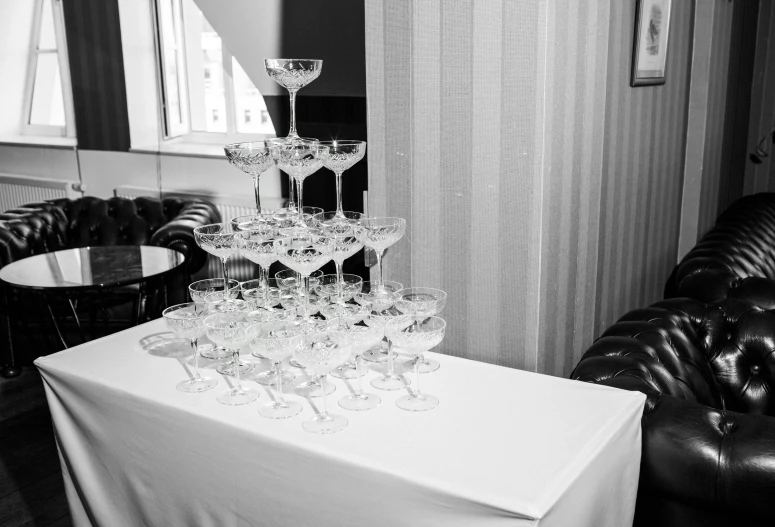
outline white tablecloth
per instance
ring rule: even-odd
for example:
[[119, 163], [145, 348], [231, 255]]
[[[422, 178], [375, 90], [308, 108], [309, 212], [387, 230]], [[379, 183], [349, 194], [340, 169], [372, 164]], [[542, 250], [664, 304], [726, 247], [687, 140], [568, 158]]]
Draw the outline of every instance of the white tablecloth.
[[641, 447], [640, 419], [645, 398], [642, 394], [540, 375], [432, 353], [442, 369], [422, 376], [423, 390], [438, 396], [441, 404], [430, 412], [412, 413], [396, 408], [394, 401], [405, 392], [380, 392], [382, 406], [367, 412], [348, 412], [335, 403], [348, 389], [342, 380], [334, 380], [338, 390], [329, 397], [329, 409], [347, 416], [350, 426], [339, 433], [321, 436], [303, 431], [301, 421], [314, 413], [304, 398], [304, 412], [288, 420], [270, 420], [257, 415], [257, 405], [269, 399], [264, 387], [258, 403], [231, 408], [217, 403], [214, 395], [228, 386], [220, 374], [218, 388], [199, 394], [185, 394], [174, 389], [191, 363], [186, 342], [173, 339], [159, 320], [37, 360], [43, 378], [58, 442], [69, 501], [76, 525], [125, 526], [347, 526], [468, 526], [513, 525], [621, 527], [631, 525], [638, 482]]

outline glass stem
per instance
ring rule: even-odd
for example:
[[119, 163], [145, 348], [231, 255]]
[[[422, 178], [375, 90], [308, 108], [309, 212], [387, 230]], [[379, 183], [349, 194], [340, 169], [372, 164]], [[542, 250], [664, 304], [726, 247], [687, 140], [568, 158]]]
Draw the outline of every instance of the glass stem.
[[296, 128], [295, 103], [296, 101], [296, 94], [297, 90], [293, 89], [289, 89], [290, 99], [290, 128], [288, 136], [294, 138], [299, 138]]
[[388, 369], [386, 375], [388, 377], [392, 377], [394, 373], [394, 368], [392, 348], [392, 342], [387, 338], [388, 346], [387, 352], [388, 356]]
[[322, 392], [323, 407], [323, 411], [321, 417], [324, 420], [328, 420], [327, 404], [326, 385], [326, 375], [322, 375], [320, 379], [320, 383]]
[[383, 272], [382, 259], [384, 250], [374, 250], [377, 258], [377, 264], [379, 269], [378, 280], [377, 286], [381, 288], [383, 284]]
[[304, 291], [303, 314], [303, 318], [308, 321], [309, 318], [309, 306], [310, 284], [310, 278], [307, 274], [303, 276], [304, 284]]
[[201, 379], [198, 366], [197, 339], [198, 338], [194, 338], [189, 340], [192, 348], [194, 367], [194, 381], [202, 380]]
[[362, 397], [363, 393], [362, 380], [360, 375], [361, 361], [361, 355], [356, 355], [355, 360], [356, 372], [357, 382], [357, 386], [356, 397]]
[[255, 198], [257, 213], [260, 214], [262, 209], [261, 208], [259, 188], [259, 175], [254, 175], [253, 179]]
[[337, 277], [337, 283], [336, 285], [337, 289], [337, 293], [338, 303], [343, 304], [343, 287], [344, 285], [343, 270], [342, 268], [343, 266], [342, 262], [335, 260], [335, 264]]
[[306, 226], [306, 222], [304, 221], [303, 208], [303, 178], [296, 181], [298, 186], [297, 206], [298, 210], [299, 220], [302, 225]]
[[232, 350], [234, 366], [235, 387], [234, 391], [238, 392], [242, 392], [242, 388], [240, 382], [239, 359], [239, 349]]
[[289, 202], [287, 207], [289, 212], [293, 209], [295, 209], [296, 204], [295, 189], [295, 180], [288, 174], [289, 182]]
[[276, 406], [284, 407], [285, 405], [284, 400], [282, 394], [282, 375], [281, 362], [275, 363], [276, 377], [276, 383], [277, 399]]
[[229, 297], [228, 292], [228, 283], [227, 258], [221, 257], [222, 268], [222, 272], [224, 280], [224, 301], [228, 300]]
[[418, 398], [422, 398], [422, 394], [420, 390], [420, 379], [419, 366], [420, 362], [419, 360], [419, 356], [416, 356], [415, 359], [414, 371], [416, 380], [416, 385], [414, 391], [414, 395]]
[[344, 217], [343, 211], [342, 200], [342, 172], [336, 172], [336, 181], [337, 203], [336, 216], [340, 217]]
[[269, 303], [268, 278], [267, 278], [269, 270], [268, 268], [265, 270], [263, 266], [259, 266], [260, 282], [263, 289], [263, 307], [266, 309], [270, 308]]

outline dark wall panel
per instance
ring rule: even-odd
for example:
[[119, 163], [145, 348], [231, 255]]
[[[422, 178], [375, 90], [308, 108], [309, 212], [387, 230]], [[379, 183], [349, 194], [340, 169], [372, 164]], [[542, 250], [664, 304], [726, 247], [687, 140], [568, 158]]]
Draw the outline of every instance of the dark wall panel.
[[78, 145], [80, 149], [98, 150], [129, 151], [130, 140], [118, 4], [118, 0], [67, 0], [62, 3], [65, 21]]

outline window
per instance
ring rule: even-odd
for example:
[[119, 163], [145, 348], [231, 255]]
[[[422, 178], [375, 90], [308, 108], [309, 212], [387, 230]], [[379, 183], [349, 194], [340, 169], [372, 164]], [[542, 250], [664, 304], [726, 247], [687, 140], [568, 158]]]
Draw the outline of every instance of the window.
[[72, 99], [63, 22], [60, 0], [38, 0], [36, 4], [29, 65], [27, 75], [24, 118], [22, 129], [24, 134], [75, 137]]
[[[166, 139], [186, 135], [192, 139], [224, 141], [224, 136], [233, 136], [246, 133], [255, 134], [276, 135], [265, 104], [263, 97], [235, 58], [229, 53], [220, 36], [209, 23], [193, 0], [157, 0], [157, 27], [164, 128], [164, 135]], [[262, 116], [260, 120], [251, 120], [250, 115], [255, 112]]]

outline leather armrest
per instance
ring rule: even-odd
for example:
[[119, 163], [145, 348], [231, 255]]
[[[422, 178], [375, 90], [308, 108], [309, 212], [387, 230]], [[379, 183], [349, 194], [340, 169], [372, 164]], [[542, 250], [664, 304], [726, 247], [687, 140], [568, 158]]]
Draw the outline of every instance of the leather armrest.
[[212, 204], [199, 200], [193, 200], [185, 203], [176, 216], [165, 225], [159, 228], [153, 235], [151, 239], [151, 245], [167, 247], [181, 252], [186, 258], [186, 272], [190, 275], [195, 273], [205, 265], [207, 258], [207, 253], [197, 246], [193, 232], [196, 227], [220, 221], [220, 215]]
[[643, 446], [641, 470], [642, 491], [668, 499], [738, 514], [743, 518], [748, 517], [771, 521], [775, 511], [775, 417], [716, 410], [695, 402], [666, 395], [657, 395], [653, 405], [648, 405], [643, 417]]

